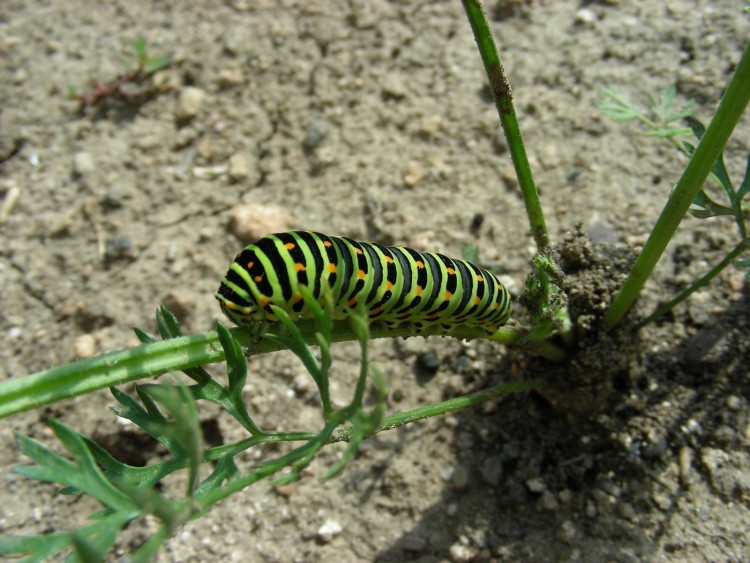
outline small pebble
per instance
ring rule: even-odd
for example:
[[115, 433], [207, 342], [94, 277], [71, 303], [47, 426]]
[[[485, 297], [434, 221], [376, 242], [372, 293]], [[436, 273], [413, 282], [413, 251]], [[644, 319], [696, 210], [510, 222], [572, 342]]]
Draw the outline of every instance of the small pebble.
[[591, 10], [587, 8], [581, 8], [576, 12], [575, 19], [576, 23], [585, 24], [589, 25], [596, 21], [596, 14]]
[[248, 178], [249, 174], [249, 169], [247, 161], [243, 153], [237, 152], [230, 157], [228, 165], [228, 177], [234, 182], [239, 182]]
[[340, 523], [336, 521], [331, 519], [327, 519], [317, 532], [317, 536], [320, 541], [324, 543], [329, 543], [334, 537], [342, 532], [343, 528]]
[[210, 161], [215, 153], [215, 144], [213, 140], [210, 136], [205, 136], [199, 140], [195, 147], [197, 155], [206, 161]]
[[105, 239], [105, 259], [109, 261], [129, 258], [133, 258], [133, 245], [132, 240], [128, 237], [114, 237]]
[[192, 172], [195, 178], [209, 181], [222, 176], [227, 173], [227, 165], [219, 165], [217, 166], [196, 166], [192, 168]]
[[733, 395], [729, 395], [726, 400], [727, 407], [732, 411], [739, 411], [742, 407], [742, 401], [740, 397]]
[[328, 135], [328, 125], [323, 119], [316, 119], [308, 126], [305, 138], [303, 141], [303, 145], [306, 150], [311, 151], [319, 147]]
[[312, 389], [312, 385], [311, 378], [306, 374], [301, 373], [295, 376], [292, 382], [291, 386], [295, 393], [300, 394], [305, 394]]
[[[470, 368], [471, 364], [471, 359], [464, 355], [459, 355], [454, 361], [452, 367], [453, 371], [457, 373], [464, 373]], [[463, 387], [464, 379], [460, 376], [453, 376], [456, 377], [459, 384], [455, 390], [461, 392], [461, 388]]]
[[381, 82], [381, 87], [384, 94], [388, 97], [399, 100], [405, 98], [408, 92], [404, 81], [402, 75], [395, 73], [385, 75]]
[[546, 489], [546, 486], [544, 482], [541, 478], [533, 478], [526, 481], [526, 485], [529, 491], [533, 493], [540, 493]]
[[293, 493], [295, 488], [293, 484], [289, 484], [285, 485], [278, 485], [274, 487], [274, 491], [281, 496], [286, 497], [290, 497]]
[[123, 207], [123, 200], [128, 197], [128, 195], [125, 189], [118, 185], [114, 185], [109, 187], [102, 196], [101, 201], [102, 207], [109, 210], [118, 209]]
[[459, 425], [459, 421], [458, 418], [452, 415], [448, 415], [444, 417], [443, 418], [443, 425], [447, 428], [451, 429], [455, 428]]
[[457, 562], [471, 561], [474, 560], [475, 555], [474, 551], [470, 548], [466, 546], [459, 544], [453, 544], [449, 549], [449, 556], [452, 561]]
[[621, 502], [618, 506], [617, 513], [620, 517], [629, 521], [634, 521], [636, 518], [636, 512], [632, 504], [628, 502]]
[[434, 375], [440, 367], [440, 360], [437, 355], [433, 350], [432, 350], [419, 354], [416, 359], [415, 366], [418, 370], [426, 374]]
[[403, 177], [403, 182], [406, 187], [411, 188], [415, 186], [422, 179], [424, 172], [421, 166], [418, 162], [414, 161], [408, 161], [406, 167]]
[[244, 84], [246, 79], [243, 71], [239, 68], [228, 68], [220, 71], [217, 80], [218, 85], [223, 88], [227, 88]]
[[45, 49], [48, 54], [56, 53], [62, 50], [63, 44], [57, 41], [47, 40], [45, 43]]
[[737, 292], [742, 291], [747, 281], [745, 278], [745, 273], [741, 270], [736, 270], [729, 274], [728, 285], [732, 290]]
[[682, 431], [687, 434], [700, 434], [703, 430], [701, 423], [691, 418], [681, 428]]
[[84, 177], [89, 175], [95, 170], [95, 166], [93, 158], [89, 153], [83, 151], [74, 153], [73, 162], [73, 173], [74, 177]]
[[206, 96], [206, 92], [199, 88], [189, 86], [182, 89], [177, 103], [177, 107], [175, 111], [175, 118], [179, 121], [187, 121], [198, 115], [202, 106]]
[[446, 506], [446, 514], [450, 517], [451, 517], [455, 516], [458, 512], [458, 504], [454, 502], [450, 503]]
[[12, 184], [9, 185], [2, 203], [0, 207], [0, 224], [3, 224], [7, 220], [20, 196], [21, 192], [18, 186]]
[[165, 92], [177, 90], [181, 85], [179, 75], [176, 69], [163, 69], [158, 71], [152, 75], [152, 82], [154, 90], [161, 92]]
[[92, 357], [96, 351], [96, 338], [91, 334], [84, 334], [75, 338], [74, 347], [76, 357], [82, 359]]
[[420, 120], [419, 129], [419, 134], [426, 137], [437, 137], [443, 125], [443, 118], [437, 115], [430, 114], [422, 117]]
[[268, 205], [250, 203], [237, 206], [230, 210], [231, 231], [236, 238], [245, 243], [249, 243], [257, 240], [268, 234], [288, 231], [291, 223], [291, 217], [279, 207]]
[[651, 495], [654, 502], [662, 511], [667, 512], [672, 506], [672, 502], [670, 498], [667, 494], [660, 492], [655, 492]]

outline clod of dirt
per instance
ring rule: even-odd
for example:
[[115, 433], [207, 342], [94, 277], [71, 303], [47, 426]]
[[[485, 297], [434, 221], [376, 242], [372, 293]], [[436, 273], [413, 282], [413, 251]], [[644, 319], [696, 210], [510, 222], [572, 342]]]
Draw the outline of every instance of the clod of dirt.
[[611, 398], [614, 382], [628, 381], [631, 364], [637, 361], [639, 348], [638, 335], [631, 320], [625, 319], [621, 326], [608, 330], [603, 323], [603, 315], [621, 284], [632, 258], [631, 251], [608, 245], [594, 246], [579, 226], [573, 232], [569, 233], [558, 249], [561, 269], [567, 274], [562, 283], [569, 299], [569, 309], [576, 337], [576, 348], [571, 359], [563, 367], [554, 363], [540, 360], [531, 363], [529, 367], [534, 376], [545, 382], [542, 394], [556, 408], [573, 418], [590, 416], [604, 407]]

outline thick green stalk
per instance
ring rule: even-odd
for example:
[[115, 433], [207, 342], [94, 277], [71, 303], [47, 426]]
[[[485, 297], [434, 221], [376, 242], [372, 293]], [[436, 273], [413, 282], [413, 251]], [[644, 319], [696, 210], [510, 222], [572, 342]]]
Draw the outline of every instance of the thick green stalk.
[[508, 82], [488, 23], [479, 1], [475, 0], [463, 0], [463, 5], [473, 31], [477, 45], [489, 79], [492, 93], [507, 140], [512, 160], [522, 193], [533, 236], [540, 252], [549, 245], [549, 238], [540, 202], [523, 142], [513, 103], [511, 88]]
[[152, 343], [83, 360], [60, 366], [31, 375], [6, 381], [0, 384], [0, 417], [35, 408], [60, 400], [85, 394], [96, 390], [163, 373], [170, 370], [191, 368], [223, 360], [224, 353], [218, 341], [217, 332], [212, 332]]
[[619, 323], [639, 294], [698, 192], [704, 183], [750, 100], [750, 43], [748, 43], [740, 61], [715, 113], [676, 187], [672, 193], [632, 270], [606, 314], [605, 319], [606, 324], [611, 327]]
[[[215, 331], [142, 345], [129, 349], [105, 354], [0, 383], [0, 418], [46, 405], [58, 401], [170, 371], [186, 369], [223, 361], [224, 353]], [[231, 332], [249, 356], [284, 350], [284, 344], [270, 339], [262, 339], [255, 341], [247, 330], [234, 328]], [[413, 337], [413, 329], [406, 327], [398, 329], [370, 327], [371, 338]], [[490, 339], [507, 344], [522, 341], [526, 332], [504, 327], [492, 335]], [[356, 336], [347, 321], [336, 321], [332, 333], [332, 342], [356, 340]], [[565, 353], [549, 342], [531, 346], [536, 353], [557, 360], [564, 358]], [[308, 344], [317, 344], [314, 321], [298, 321], [297, 325]], [[456, 328], [450, 335], [459, 338], [489, 338], [485, 332], [477, 328]], [[445, 334], [439, 326], [432, 326], [419, 333], [425, 336]]]

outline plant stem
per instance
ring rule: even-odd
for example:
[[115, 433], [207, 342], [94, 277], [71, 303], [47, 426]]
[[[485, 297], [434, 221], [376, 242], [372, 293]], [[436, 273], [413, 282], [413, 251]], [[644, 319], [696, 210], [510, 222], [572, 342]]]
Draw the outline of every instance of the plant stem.
[[476, 0], [463, 0], [463, 5], [471, 26], [490, 84], [492, 93], [507, 140], [512, 160], [522, 193], [533, 236], [539, 252], [547, 247], [550, 242], [540, 202], [526, 153], [514, 108], [511, 89], [503, 68], [490, 28], [480, 2]]
[[683, 291], [672, 300], [660, 306], [650, 315], [638, 324], [639, 329], [659, 318], [685, 300], [696, 291], [705, 286], [738, 256], [745, 250], [750, 247], [750, 239], [745, 239], [739, 243], [735, 247], [727, 256], [706, 274]]
[[687, 211], [721, 153], [750, 99], [750, 42], [748, 44], [713, 118], [662, 212], [641, 253], [621, 289], [605, 315], [605, 322], [610, 328], [618, 324], [636, 299]]
[[[480, 391], [433, 404], [398, 413], [385, 417], [379, 427], [374, 433], [384, 431], [420, 420], [445, 414], [477, 404], [509, 393], [518, 392], [534, 389], [540, 387], [536, 381], [519, 381], [499, 385]], [[348, 441], [352, 432], [352, 427], [339, 428], [331, 438], [331, 442]]]
[[[489, 337], [492, 340], [509, 346], [523, 344], [522, 348], [537, 355], [541, 356], [554, 361], [563, 361], [567, 358], [568, 354], [564, 349], [557, 346], [547, 339], [554, 334], [554, 328], [546, 324], [539, 331], [537, 326], [533, 331], [526, 331], [520, 330], [510, 327], [502, 327]], [[543, 337], [536, 336], [543, 331]]]
[[[206, 333], [170, 339], [110, 353], [57, 367], [34, 374], [0, 383], [0, 418], [62, 400], [173, 370], [184, 370], [224, 360], [224, 353], [215, 330]], [[456, 328], [450, 335], [459, 338], [488, 338], [509, 345], [523, 340], [528, 331], [504, 327], [491, 336], [477, 328]], [[285, 349], [285, 345], [269, 338], [257, 340], [245, 329], [236, 328], [231, 331], [248, 356], [267, 353]], [[370, 330], [370, 338], [414, 337], [413, 329], [409, 327], [391, 329], [372, 326]], [[332, 342], [351, 341], [357, 338], [347, 321], [336, 321], [333, 326]], [[562, 360], [566, 353], [550, 343], [530, 343], [530, 349], [553, 360]], [[297, 325], [308, 344], [317, 344], [314, 321], [298, 321]], [[432, 326], [418, 333], [424, 336], [446, 334], [439, 326]]]

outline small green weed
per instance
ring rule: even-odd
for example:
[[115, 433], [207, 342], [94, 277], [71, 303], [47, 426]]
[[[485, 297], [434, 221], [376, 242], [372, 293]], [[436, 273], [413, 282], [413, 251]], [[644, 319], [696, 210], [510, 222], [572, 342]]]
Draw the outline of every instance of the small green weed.
[[158, 71], [167, 67], [171, 64], [171, 56], [152, 57], [149, 55], [145, 39], [137, 35], [133, 42], [135, 57], [135, 65], [130, 64], [121, 57], [121, 66], [126, 69], [111, 81], [103, 82], [96, 79], [92, 79], [89, 91], [79, 92], [73, 85], [68, 88], [68, 97], [79, 102], [81, 110], [91, 106], [95, 106], [114, 99], [129, 102], [139, 99], [153, 97], [159, 93], [159, 89], [153, 85], [145, 85], [146, 81]]

